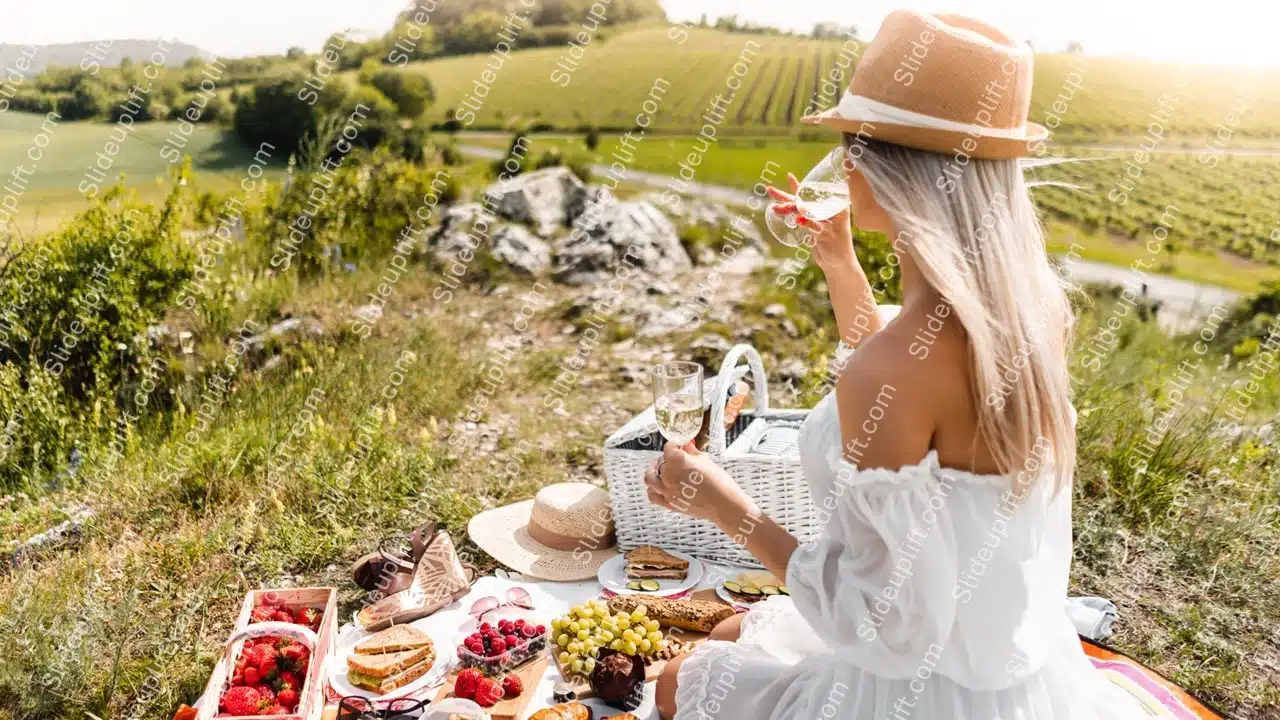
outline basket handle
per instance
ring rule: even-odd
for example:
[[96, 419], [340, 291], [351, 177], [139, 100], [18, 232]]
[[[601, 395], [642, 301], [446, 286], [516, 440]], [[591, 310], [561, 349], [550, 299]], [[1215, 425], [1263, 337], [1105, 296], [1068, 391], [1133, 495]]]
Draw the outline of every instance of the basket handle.
[[748, 361], [753, 377], [755, 407], [759, 410], [765, 410], [769, 408], [768, 393], [768, 385], [761, 358], [755, 349], [747, 344], [739, 344], [731, 348], [724, 358], [717, 376], [717, 385], [712, 402], [709, 436], [707, 450], [712, 453], [720, 453], [725, 450], [726, 438], [726, 429], [723, 421], [729, 390], [734, 382], [733, 373], [740, 359], [745, 356]]

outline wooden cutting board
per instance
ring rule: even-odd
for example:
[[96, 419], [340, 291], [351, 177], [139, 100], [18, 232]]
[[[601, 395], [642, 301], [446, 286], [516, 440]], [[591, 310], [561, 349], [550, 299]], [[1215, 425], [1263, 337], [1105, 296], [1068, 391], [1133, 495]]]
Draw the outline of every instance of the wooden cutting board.
[[[515, 672], [521, 679], [524, 690], [517, 698], [505, 698], [486, 710], [493, 720], [514, 720], [521, 717], [536, 691], [549, 662], [547, 657], [541, 656], [519, 667]], [[436, 702], [452, 696], [457, 675], [456, 671], [451, 673], [435, 698]]]

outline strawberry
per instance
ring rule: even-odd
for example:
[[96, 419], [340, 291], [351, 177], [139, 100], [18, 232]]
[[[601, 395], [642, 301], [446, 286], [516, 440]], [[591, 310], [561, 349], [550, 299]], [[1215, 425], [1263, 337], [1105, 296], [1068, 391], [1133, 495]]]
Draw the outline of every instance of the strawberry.
[[276, 607], [262, 605], [251, 609], [251, 622], [255, 623], [268, 621], [272, 620], [276, 611]]
[[296, 674], [290, 671], [282, 671], [276, 679], [276, 686], [282, 689], [292, 689], [296, 690], [301, 688], [302, 682]]
[[287, 646], [280, 651], [282, 657], [288, 661], [295, 662], [304, 656], [305, 650], [301, 645], [295, 643]]
[[295, 616], [295, 621], [299, 624], [310, 626], [319, 623], [321, 618], [321, 613], [316, 608], [304, 607], [297, 610]]
[[468, 699], [474, 699], [480, 680], [484, 679], [483, 674], [475, 668], [465, 668], [459, 672], [455, 681], [454, 694], [458, 697]]
[[519, 696], [523, 691], [523, 684], [521, 678], [515, 674], [507, 674], [502, 681], [502, 688], [505, 697], [514, 698]]
[[294, 622], [294, 615], [285, 609], [281, 608], [274, 611], [273, 619], [277, 621], [290, 623]]
[[299, 700], [299, 696], [297, 690], [291, 688], [287, 688], [278, 692], [276, 699], [277, 703], [291, 710], [297, 706]]
[[503, 698], [504, 694], [503, 688], [496, 680], [485, 677], [478, 682], [475, 693], [474, 701], [482, 707], [491, 707]]
[[276, 649], [269, 645], [257, 645], [246, 654], [246, 664], [258, 668], [262, 674], [266, 672], [263, 667], [269, 660], [274, 662], [277, 655]]
[[196, 720], [198, 710], [184, 703], [178, 708], [173, 717], [172, 720]]
[[286, 715], [290, 713], [289, 709], [279, 705], [275, 705], [266, 709], [262, 714], [265, 715]]
[[260, 671], [255, 667], [246, 667], [242, 674], [243, 684], [253, 686], [259, 684], [260, 678]]
[[254, 715], [258, 713], [262, 697], [255, 688], [246, 686], [238, 686], [226, 691], [220, 698], [220, 707], [233, 715]]
[[239, 670], [233, 673], [230, 684], [234, 686], [246, 685], [245, 684], [242, 673]]
[[263, 700], [267, 701], [267, 706], [275, 702], [275, 692], [270, 686], [264, 683], [257, 684], [259, 685], [252, 686], [258, 693]]
[[259, 671], [262, 676], [267, 678], [274, 679], [275, 675], [272, 673], [278, 673], [278, 660], [274, 657], [267, 657], [258, 667]]

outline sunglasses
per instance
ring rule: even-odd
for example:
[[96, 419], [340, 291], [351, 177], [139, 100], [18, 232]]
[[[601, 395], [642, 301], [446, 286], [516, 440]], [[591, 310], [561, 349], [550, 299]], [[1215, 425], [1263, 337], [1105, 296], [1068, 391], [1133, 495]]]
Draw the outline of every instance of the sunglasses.
[[514, 587], [507, 590], [505, 602], [500, 602], [496, 596], [488, 596], [477, 599], [470, 608], [469, 614], [477, 620], [481, 620], [485, 614], [504, 607], [517, 607], [532, 610], [534, 606], [530, 595], [524, 588]]
[[428, 703], [425, 699], [397, 698], [386, 702], [383, 707], [379, 707], [369, 699], [361, 696], [345, 696], [339, 700], [337, 720], [408, 720], [421, 717]]

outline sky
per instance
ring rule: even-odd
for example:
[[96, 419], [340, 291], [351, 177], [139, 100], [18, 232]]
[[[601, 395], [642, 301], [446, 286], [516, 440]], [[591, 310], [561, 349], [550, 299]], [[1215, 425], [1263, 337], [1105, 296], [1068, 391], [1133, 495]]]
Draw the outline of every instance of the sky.
[[[1039, 50], [1060, 50], [1070, 41], [1081, 41], [1087, 54], [1132, 56], [1192, 62], [1280, 66], [1280, 45], [1273, 36], [1280, 21], [1280, 4], [1266, 0], [1216, 0], [1210, 4], [1171, 0], [948, 0], [944, 3], [897, 0], [661, 0], [673, 19], [696, 19], [705, 12], [710, 18], [731, 14], [759, 22], [803, 31], [824, 20], [857, 25], [863, 38], [872, 36], [884, 15], [895, 7], [939, 8], [974, 16], [1031, 40]], [[204, 3], [181, 0], [59, 0], [45, 3], [22, 2], [22, 12], [8, 13], [0, 27], [0, 42], [27, 44], [131, 38], [176, 38], [223, 56], [281, 53], [292, 45], [317, 50], [333, 31], [350, 28], [383, 32], [408, 0], [220, 0]]]

